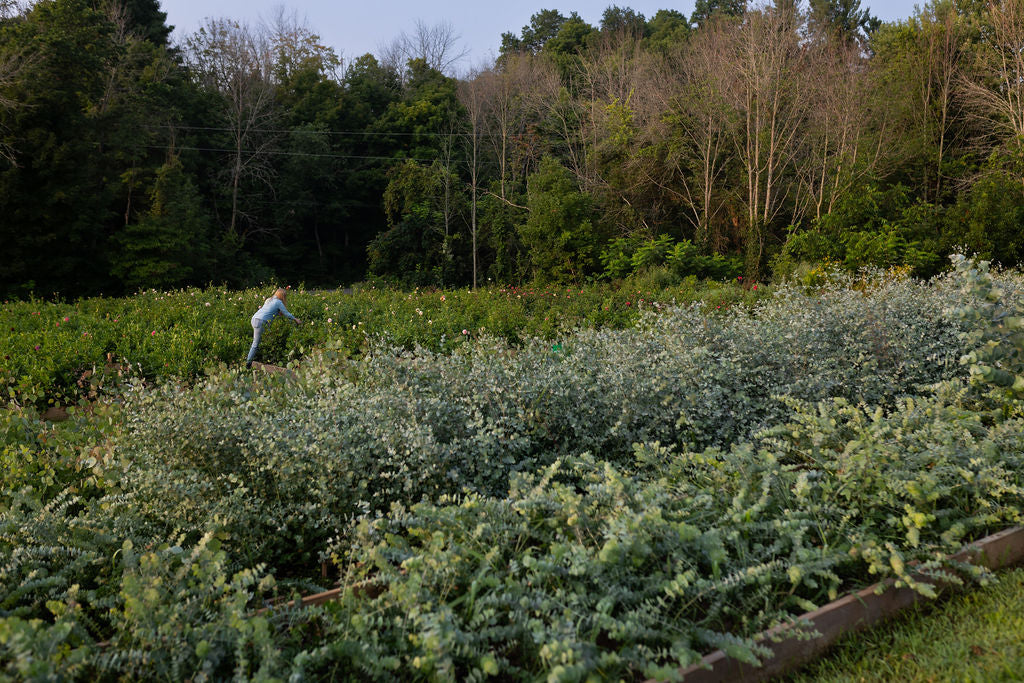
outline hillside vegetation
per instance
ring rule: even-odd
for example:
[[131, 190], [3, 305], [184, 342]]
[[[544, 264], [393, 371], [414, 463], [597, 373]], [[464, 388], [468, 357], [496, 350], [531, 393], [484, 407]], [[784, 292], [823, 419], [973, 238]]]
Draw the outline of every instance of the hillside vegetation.
[[458, 18], [436, 25], [393, 26], [394, 42], [369, 55], [325, 45], [315, 28], [282, 13], [264, 26], [215, 15], [175, 41], [157, 0], [5, 0], [0, 6], [0, 236], [7, 255], [0, 267], [0, 296], [76, 297], [217, 284], [238, 288], [272, 280], [330, 288], [376, 276], [408, 286], [454, 287], [539, 281], [578, 284], [656, 267], [701, 278], [769, 280], [826, 260], [847, 268], [906, 266], [930, 277], [957, 248], [1011, 266], [1024, 260], [1024, 186], [1021, 182], [1024, 1], [930, 0], [902, 21], [880, 22], [857, 0], [790, 2], [699, 1], [690, 17], [666, 8], [648, 17], [628, 7], [609, 6], [598, 20], [537, 7], [526, 26], [493, 37], [498, 57], [470, 71], [459, 60]]

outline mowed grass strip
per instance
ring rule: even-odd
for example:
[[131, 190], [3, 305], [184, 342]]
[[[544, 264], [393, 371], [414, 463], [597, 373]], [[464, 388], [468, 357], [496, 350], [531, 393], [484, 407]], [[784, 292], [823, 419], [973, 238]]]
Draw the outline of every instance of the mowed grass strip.
[[892, 621], [843, 640], [825, 657], [785, 679], [788, 683], [817, 683], [915, 681], [1024, 681], [1024, 567], [999, 573], [999, 581], [981, 588], [972, 588], [935, 603], [920, 603]]

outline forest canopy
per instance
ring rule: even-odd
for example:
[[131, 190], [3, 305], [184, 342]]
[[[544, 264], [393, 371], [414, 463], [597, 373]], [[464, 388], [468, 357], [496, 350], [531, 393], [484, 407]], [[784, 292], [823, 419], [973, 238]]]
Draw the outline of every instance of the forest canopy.
[[667, 8], [647, 17], [627, 7], [609, 6], [596, 27], [575, 14], [540, 8], [523, 28], [503, 33], [494, 63], [460, 74], [458, 39], [450, 25], [417, 25], [380, 52], [343, 61], [311, 28], [282, 13], [263, 26], [217, 17], [175, 43], [158, 0], [0, 0], [0, 235], [7, 255], [0, 264], [0, 294], [80, 296], [215, 282], [238, 286], [277, 279], [327, 287], [373, 277], [410, 286], [474, 286], [485, 281], [589, 281], [655, 268], [675, 276], [779, 278], [812, 264], [907, 266], [920, 275], [934, 274], [957, 248], [1012, 266], [1024, 257], [1024, 0], [930, 0], [903, 22], [879, 22], [858, 0], [752, 3], [699, 0], [691, 17]]

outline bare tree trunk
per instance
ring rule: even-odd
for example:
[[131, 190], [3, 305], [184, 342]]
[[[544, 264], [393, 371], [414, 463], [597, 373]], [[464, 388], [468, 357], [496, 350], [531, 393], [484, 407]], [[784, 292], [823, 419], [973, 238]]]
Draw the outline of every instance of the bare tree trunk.
[[494, 92], [495, 79], [492, 72], [484, 71], [471, 75], [460, 83], [458, 95], [467, 112], [469, 128], [468, 139], [470, 163], [469, 167], [471, 198], [470, 221], [470, 231], [472, 255], [472, 286], [475, 290], [478, 285], [478, 238], [477, 205], [479, 173], [479, 142], [487, 115], [496, 109], [496, 104], [487, 96]]
[[242, 164], [242, 150], [240, 144], [236, 144], [235, 160], [232, 178], [232, 206], [229, 230], [232, 235], [237, 234], [238, 198], [239, 184], [241, 178]]
[[951, 104], [953, 100], [953, 84], [958, 77], [959, 65], [959, 53], [962, 47], [958, 27], [959, 20], [955, 12], [949, 10], [941, 20], [939, 36], [930, 35], [932, 41], [931, 50], [932, 77], [937, 93], [937, 105], [939, 110], [938, 133], [938, 151], [936, 169], [935, 194], [936, 202], [940, 198], [942, 189], [943, 167], [946, 152]]
[[446, 275], [452, 260], [451, 245], [451, 227], [453, 212], [452, 188], [454, 143], [455, 129], [454, 114], [449, 123], [449, 131], [442, 144], [442, 181], [443, 191], [442, 206], [443, 228], [442, 255], [444, 262], [442, 269], [442, 287], [445, 286]]
[[313, 231], [318, 253], [318, 260], [321, 270], [323, 270], [324, 264], [324, 257], [321, 240], [319, 233], [319, 224], [317, 220], [314, 220]]
[[127, 184], [127, 195], [124, 216], [124, 225], [128, 226], [130, 222], [133, 196], [133, 191], [135, 184], [136, 167], [134, 161], [131, 168], [127, 174], [128, 178]]
[[243, 219], [247, 218], [242, 196], [242, 181], [251, 181], [269, 186], [274, 174], [268, 157], [276, 142], [276, 134], [271, 132], [276, 116], [273, 74], [273, 52], [265, 32], [254, 31], [243, 25], [227, 20], [209, 19], [201, 29], [186, 40], [184, 54], [192, 74], [204, 87], [220, 93], [223, 99], [223, 124], [231, 133], [233, 146], [228, 184], [231, 197], [230, 233], [244, 240], [250, 233], [261, 232], [262, 228], [248, 220], [243, 227]]
[[477, 214], [477, 159], [478, 145], [476, 132], [474, 130], [472, 144], [471, 179], [472, 202], [471, 211], [472, 262], [472, 285], [473, 289], [477, 289], [478, 275], [478, 248], [477, 241], [478, 237]]
[[980, 122], [973, 144], [980, 154], [987, 155], [998, 146], [1008, 146], [1019, 156], [1024, 150], [1024, 50], [1024, 0], [1002, 0], [990, 3], [983, 18], [991, 30], [979, 44], [978, 68], [974, 73], [961, 75], [960, 82], [961, 89], [960, 100], [970, 115]]
[[950, 152], [958, 144], [960, 131], [952, 126], [960, 120], [952, 109], [954, 102], [954, 85], [959, 81], [966, 35], [964, 21], [953, 4], [937, 3], [928, 5], [918, 16], [919, 28], [915, 34], [917, 42], [909, 45], [904, 55], [899, 55], [900, 75], [908, 79], [914, 102], [913, 119], [917, 127], [916, 134], [925, 145], [933, 145], [936, 153], [934, 163], [926, 166], [922, 182], [931, 196], [929, 201], [937, 201], [943, 189], [943, 167]]
[[748, 228], [746, 249], [748, 278], [757, 279], [765, 245], [765, 231], [778, 216], [791, 192], [791, 180], [785, 173], [799, 153], [801, 140], [798, 136], [809, 104], [804, 98], [805, 53], [801, 48], [796, 14], [788, 8], [748, 11], [739, 30], [734, 32], [733, 87], [733, 104], [742, 114], [744, 123], [733, 143], [746, 175], [746, 201]]
[[734, 21], [718, 18], [707, 23], [692, 37], [671, 62], [658, 70], [664, 80], [651, 89], [660, 95], [659, 109], [668, 115], [672, 123], [661, 135], [670, 143], [666, 160], [682, 191], [672, 192], [681, 199], [687, 208], [686, 216], [694, 228], [694, 241], [701, 250], [707, 253], [714, 249], [713, 225], [725, 205], [717, 189], [727, 164], [723, 151], [732, 127], [732, 109], [723, 96], [730, 86], [728, 75], [732, 57], [728, 50], [732, 35], [739, 28]]

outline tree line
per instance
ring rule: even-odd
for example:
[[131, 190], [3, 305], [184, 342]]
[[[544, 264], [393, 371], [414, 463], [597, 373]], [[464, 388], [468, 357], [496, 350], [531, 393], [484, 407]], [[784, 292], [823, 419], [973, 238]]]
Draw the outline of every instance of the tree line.
[[1024, 0], [930, 0], [905, 21], [881, 23], [855, 0], [778, 0], [757, 6], [738, 1], [698, 0], [692, 16], [665, 9], [648, 18], [630, 8], [608, 7], [597, 26], [553, 10], [539, 10], [520, 31], [504, 33], [496, 60], [456, 75], [461, 54], [452, 26], [418, 24], [376, 54], [345, 61], [309, 27], [283, 11], [259, 27], [215, 17], [175, 44], [158, 0], [0, 0], [0, 235], [7, 255], [0, 263], [0, 288], [6, 296], [109, 293], [214, 282], [238, 285], [275, 280], [330, 286], [375, 277], [412, 286], [455, 286], [532, 280], [578, 282], [650, 271], [671, 277], [744, 275], [749, 281], [789, 274], [813, 264], [907, 266], [923, 276], [938, 271], [949, 252], [962, 248], [1010, 266], [1024, 260]]

